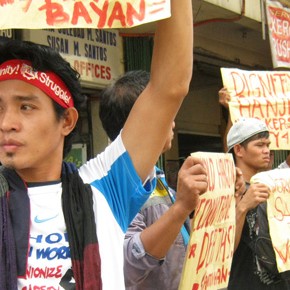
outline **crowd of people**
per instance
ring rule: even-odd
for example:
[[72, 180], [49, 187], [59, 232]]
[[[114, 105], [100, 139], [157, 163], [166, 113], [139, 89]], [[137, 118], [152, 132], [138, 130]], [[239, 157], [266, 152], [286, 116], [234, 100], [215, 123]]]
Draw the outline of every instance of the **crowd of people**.
[[[150, 73], [139, 71], [128, 72], [104, 90], [101, 98], [99, 116], [111, 142], [105, 150], [78, 168], [73, 164], [63, 161], [72, 146], [73, 139], [78, 129], [78, 113], [84, 101], [77, 71], [56, 51], [34, 43], [15, 40], [8, 41], [0, 47], [0, 156], [1, 165], [0, 207], [1, 247], [0, 264], [0, 289], [7, 290], [25, 289], [130, 290], [161, 289], [174, 290], [178, 289], [190, 234], [191, 218], [202, 196], [208, 189], [208, 174], [203, 159], [188, 156], [179, 170], [176, 192], [168, 186], [164, 172], [155, 166], [159, 156], [171, 148], [176, 115], [188, 92], [192, 76], [193, 62], [193, 25], [191, 0], [171, 0], [171, 17], [157, 22]], [[262, 170], [269, 170], [270, 156], [269, 131], [265, 123], [257, 119], [245, 118], [229, 126], [226, 136], [226, 152], [233, 153], [236, 169], [235, 191], [236, 213], [236, 227], [234, 253], [228, 289], [290, 289], [287, 280], [280, 277], [269, 278], [266, 285], [254, 265], [251, 250], [247, 243], [249, 235], [254, 231], [257, 206], [265, 203], [271, 192], [265, 184], [250, 184], [251, 177]], [[280, 167], [288, 167], [288, 159]]]

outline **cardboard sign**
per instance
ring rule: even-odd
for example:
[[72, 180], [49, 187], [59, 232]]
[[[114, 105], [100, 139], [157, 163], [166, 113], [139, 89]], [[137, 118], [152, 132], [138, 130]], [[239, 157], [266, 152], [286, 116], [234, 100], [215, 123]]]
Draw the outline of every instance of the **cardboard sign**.
[[265, 184], [272, 190], [267, 201], [267, 213], [269, 225], [269, 230], [275, 254], [278, 270], [280, 272], [290, 271], [290, 254], [289, 250], [290, 244], [290, 169], [276, 169], [269, 171], [259, 173], [253, 176], [250, 183], [257, 183], [257, 182]]
[[190, 241], [188, 245], [186, 257], [184, 264], [179, 290], [198, 290], [202, 289], [213, 290], [221, 289], [227, 287], [229, 278], [234, 248], [235, 232], [235, 206], [234, 189], [236, 177], [236, 172], [232, 155], [233, 154], [221, 153], [198, 152], [190, 155], [203, 159], [206, 165], [208, 173], [208, 189], [206, 193], [201, 196], [199, 204], [195, 211], [191, 230]]
[[101, 29], [108, 28], [128, 28], [150, 22], [170, 17], [170, 0], [159, 1], [149, 0], [100, 0], [96, 1], [86, 0], [81, 1], [65, 0], [40, 0], [36, 1], [28, 0], [0, 0], [0, 29], [14, 28], [27, 29], [54, 28], [72, 28], [72, 27]]
[[229, 103], [230, 115], [233, 123], [242, 117], [251, 117], [263, 120], [266, 124], [270, 133], [271, 149], [282, 149], [289, 150], [290, 146], [290, 72], [286, 71], [248, 71], [237, 69], [221, 68], [222, 79], [224, 85], [230, 93], [231, 100]]

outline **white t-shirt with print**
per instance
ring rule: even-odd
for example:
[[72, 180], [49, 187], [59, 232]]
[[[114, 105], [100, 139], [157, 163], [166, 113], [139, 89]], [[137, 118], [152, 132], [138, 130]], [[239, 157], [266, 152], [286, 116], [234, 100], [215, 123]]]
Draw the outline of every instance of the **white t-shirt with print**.
[[31, 219], [30, 232], [30, 241], [28, 257], [28, 263], [26, 279], [18, 279], [18, 289], [69, 289], [66, 287], [62, 287], [59, 285], [74, 282], [65, 279], [65, 275], [70, 273], [71, 265], [71, 260], [67, 235], [62, 209], [61, 202], [62, 187], [60, 182], [58, 183], [39, 186], [28, 187], [28, 193], [30, 200]]

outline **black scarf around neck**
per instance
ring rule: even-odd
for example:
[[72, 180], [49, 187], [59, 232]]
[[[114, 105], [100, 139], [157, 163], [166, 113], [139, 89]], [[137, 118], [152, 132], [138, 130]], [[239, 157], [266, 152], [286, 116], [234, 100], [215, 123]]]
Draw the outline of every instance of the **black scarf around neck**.
[[63, 163], [62, 185], [63, 187], [62, 202], [63, 212], [68, 233], [70, 249], [72, 261], [72, 266], [77, 290], [102, 290], [101, 271], [101, 262], [99, 250], [93, 206], [92, 190], [90, 184], [84, 184], [75, 167], [71, 164], [67, 163]]
[[[101, 271], [101, 262], [99, 250], [93, 206], [92, 191], [90, 185], [84, 184], [78, 173], [77, 169], [74, 164], [64, 162], [62, 169], [62, 204], [64, 217], [68, 234], [72, 265], [73, 274], [76, 282], [76, 290], [102, 290]], [[26, 270], [26, 257], [28, 252], [29, 242], [30, 206], [26, 185], [16, 173], [15, 171], [4, 168], [3, 173], [9, 184], [9, 190], [4, 195], [0, 195], [0, 207], [1, 215], [0, 219], [1, 233], [0, 250], [1, 248], [0, 268], [0, 289], [11, 290], [17, 289], [17, 276], [25, 276]]]

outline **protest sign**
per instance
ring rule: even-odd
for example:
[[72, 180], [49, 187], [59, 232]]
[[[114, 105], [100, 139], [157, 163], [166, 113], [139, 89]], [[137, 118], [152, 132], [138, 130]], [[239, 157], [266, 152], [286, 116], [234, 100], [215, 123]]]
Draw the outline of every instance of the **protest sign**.
[[153, 22], [170, 16], [170, 0], [159, 1], [149, 0], [101, 0], [95, 1], [85, 0], [81, 1], [53, 0], [40, 0], [36, 1], [28, 0], [0, 0], [0, 29], [15, 28], [29, 29], [52, 28], [72, 28], [72, 27], [101, 29], [108, 28], [128, 28], [150, 22]]
[[232, 154], [224, 153], [218, 153], [198, 152], [190, 155], [201, 158], [206, 164], [208, 175], [208, 190], [201, 196], [199, 204], [196, 208], [191, 228], [190, 240], [188, 246], [181, 279], [179, 290], [193, 290], [210, 289], [215, 290], [227, 287], [229, 278], [234, 248], [235, 230], [235, 206], [234, 189], [236, 174]]
[[269, 230], [275, 254], [278, 270], [281, 273], [290, 270], [290, 254], [289, 250], [290, 246], [290, 168], [285, 169], [276, 169], [259, 173], [253, 176], [250, 183], [257, 183], [257, 182], [265, 184], [270, 188], [271, 192], [267, 202], [267, 214], [269, 225]]
[[275, 68], [280, 67], [290, 67], [290, 8], [284, 6], [278, 1], [272, 1], [266, 0], [266, 11], [268, 27], [269, 36], [272, 58], [273, 65]]
[[225, 68], [221, 68], [222, 78], [224, 87], [226, 87], [230, 95], [231, 99], [229, 103], [230, 116], [233, 123], [242, 117], [251, 117], [260, 119], [264, 121], [269, 129], [271, 144], [271, 149], [284, 149], [289, 150], [290, 146], [290, 135], [289, 131], [290, 127], [290, 72], [286, 71], [248, 71], [237, 69]]

